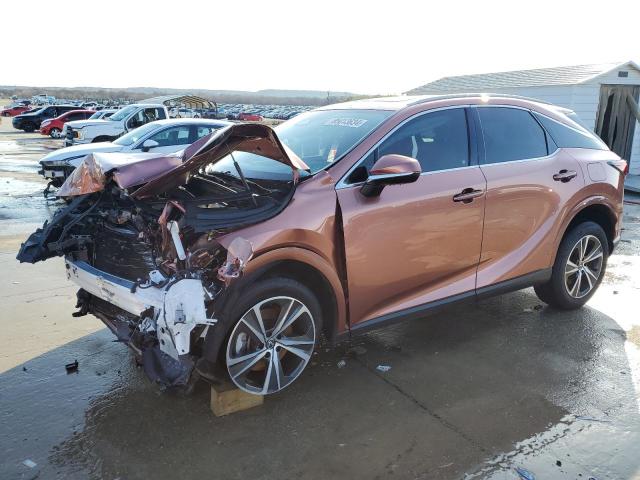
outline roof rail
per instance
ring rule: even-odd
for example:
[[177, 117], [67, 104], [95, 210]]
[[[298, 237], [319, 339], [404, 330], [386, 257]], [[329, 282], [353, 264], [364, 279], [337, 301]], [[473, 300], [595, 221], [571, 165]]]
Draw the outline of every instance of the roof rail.
[[509, 94], [489, 93], [470, 92], [468, 93], [463, 93], [439, 95], [431, 95], [425, 96], [410, 103], [407, 105], [414, 105], [430, 101], [472, 97], [476, 97], [505, 98], [510, 98], [530, 101], [555, 107], [558, 107], [550, 102], [530, 97]]

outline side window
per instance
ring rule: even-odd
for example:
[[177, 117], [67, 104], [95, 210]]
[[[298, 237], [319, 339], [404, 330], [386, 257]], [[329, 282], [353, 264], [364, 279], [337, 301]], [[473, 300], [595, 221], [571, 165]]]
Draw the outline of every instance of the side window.
[[159, 119], [160, 118], [158, 114], [158, 109], [154, 108], [145, 108], [144, 111], [144, 122], [147, 123], [155, 121]]
[[198, 126], [196, 132], [196, 140], [201, 138], [210, 134], [217, 129], [214, 129], [216, 128], [205, 126]]
[[155, 118], [158, 119], [165, 119], [166, 117], [164, 110], [159, 108], [156, 108], [155, 111]]
[[502, 107], [478, 107], [485, 147], [486, 158], [484, 163], [488, 164], [542, 157], [548, 154], [546, 136], [543, 129], [528, 111], [514, 108]]
[[408, 122], [393, 133], [353, 171], [349, 179], [350, 183], [364, 181], [375, 161], [384, 155], [391, 154], [398, 154], [418, 159], [423, 172], [439, 171], [469, 166], [469, 143], [466, 114], [464, 108], [454, 108], [424, 114]]
[[127, 127], [130, 129], [134, 129], [146, 123], [145, 120], [144, 110], [140, 110], [134, 114], [127, 122]]
[[533, 113], [550, 135], [558, 146], [562, 148], [582, 148], [602, 150], [606, 150], [607, 146], [592, 133], [585, 129], [574, 128], [556, 121], [544, 115], [537, 113]]
[[83, 113], [74, 113], [67, 116], [67, 121], [71, 121], [85, 119], [86, 117], [87, 116]]
[[169, 146], [190, 144], [189, 138], [190, 138], [190, 126], [180, 126], [169, 128], [150, 137], [149, 139], [158, 142], [159, 146]]

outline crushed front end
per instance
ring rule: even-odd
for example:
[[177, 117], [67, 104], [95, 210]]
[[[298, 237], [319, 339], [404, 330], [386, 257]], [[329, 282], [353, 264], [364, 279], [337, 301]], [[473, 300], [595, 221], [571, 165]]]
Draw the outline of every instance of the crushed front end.
[[69, 203], [24, 242], [17, 257], [19, 261], [33, 263], [57, 256], [64, 257], [67, 278], [79, 286], [75, 316], [93, 314], [105, 323], [118, 339], [131, 347], [150, 379], [167, 386], [189, 385], [196, 364], [201, 360], [203, 345], [210, 330], [222, 335], [224, 331], [216, 328], [216, 299], [238, 277], [253, 254], [251, 243], [237, 236], [225, 248], [215, 239], [234, 230], [272, 217], [284, 208], [292, 196], [296, 179], [289, 181], [262, 180], [245, 177], [235, 159], [238, 176], [212, 166], [232, 152], [264, 151], [278, 142], [271, 130], [240, 128], [233, 126], [201, 142], [178, 159], [164, 157], [114, 164], [111, 156], [89, 156], [61, 187]]

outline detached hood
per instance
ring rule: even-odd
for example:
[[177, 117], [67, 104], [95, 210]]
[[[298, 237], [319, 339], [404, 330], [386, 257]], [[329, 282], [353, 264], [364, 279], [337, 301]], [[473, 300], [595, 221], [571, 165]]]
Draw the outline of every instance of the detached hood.
[[86, 194], [102, 190], [111, 177], [121, 189], [127, 189], [140, 186], [131, 196], [138, 199], [155, 195], [172, 189], [186, 182], [191, 172], [206, 164], [215, 163], [233, 151], [242, 151], [267, 157], [291, 167], [296, 183], [299, 175], [297, 171], [310, 169], [295, 153], [281, 143], [272, 127], [260, 124], [236, 124], [218, 130], [210, 135], [199, 140], [183, 151], [172, 155], [159, 156], [155, 154], [95, 153], [87, 156], [82, 163], [69, 177], [58, 192], [59, 196], [66, 197]]

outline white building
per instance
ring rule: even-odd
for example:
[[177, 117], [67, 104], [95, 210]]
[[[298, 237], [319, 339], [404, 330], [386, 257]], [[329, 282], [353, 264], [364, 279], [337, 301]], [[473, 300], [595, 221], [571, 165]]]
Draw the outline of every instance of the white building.
[[633, 61], [623, 63], [572, 66], [448, 77], [445, 77], [407, 92], [410, 95], [462, 93], [474, 92], [501, 93], [530, 97], [574, 110], [588, 127], [597, 132], [611, 148], [622, 157], [630, 161], [631, 174], [640, 174], [640, 128], [636, 128], [636, 124], [640, 119], [637, 102], [640, 91], [640, 66]]

